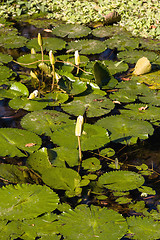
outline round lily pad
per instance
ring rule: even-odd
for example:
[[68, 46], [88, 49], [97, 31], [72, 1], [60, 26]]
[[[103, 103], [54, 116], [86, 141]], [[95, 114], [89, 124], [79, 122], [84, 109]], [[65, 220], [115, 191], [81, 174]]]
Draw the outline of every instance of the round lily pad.
[[127, 62], [132, 63], [132, 64], [137, 62], [138, 60], [139, 59], [143, 57], [149, 58], [147, 59], [151, 62], [152, 62], [157, 58], [157, 54], [153, 52], [145, 51], [141, 51], [135, 50], [133, 51], [125, 51], [118, 53], [117, 57], [120, 59], [122, 59], [126, 61]]
[[142, 140], [146, 139], [151, 135], [153, 134], [154, 130], [152, 126], [149, 122], [138, 120], [134, 120], [118, 115], [116, 116], [107, 117], [97, 121], [96, 124], [106, 128], [109, 132], [111, 141], [118, 142], [124, 144], [134, 144], [136, 143], [138, 138]]
[[105, 43], [97, 40], [79, 40], [77, 41], [73, 41], [68, 43], [68, 45], [67, 49], [72, 52], [76, 51], [74, 50], [79, 50], [81, 54], [95, 54], [103, 52], [107, 48]]
[[87, 240], [95, 240], [96, 238], [100, 240], [105, 240], [103, 239], [111, 240], [115, 240], [120, 239], [124, 236], [127, 231], [127, 225], [125, 220], [122, 216], [122, 215], [113, 210], [105, 208], [101, 208], [93, 205], [90, 208], [85, 205], [81, 205], [72, 210], [63, 213], [59, 218], [59, 225], [60, 223], [59, 229], [60, 233], [64, 236], [69, 240], [77, 239], [78, 240], [84, 239]]
[[[103, 128], [99, 126], [89, 124], [85, 123], [84, 126], [84, 128], [81, 137], [81, 145], [82, 151], [91, 150], [99, 148], [103, 146], [109, 142], [108, 134], [106, 130]], [[71, 125], [65, 125], [64, 127], [58, 128], [57, 129], [53, 134], [51, 137], [51, 138], [53, 142], [61, 147], [63, 146], [64, 147], [72, 149], [77, 149], [78, 147], [78, 140], [76, 136], [75, 135], [75, 125], [73, 124]]]
[[83, 160], [82, 165], [82, 167], [86, 170], [91, 171], [91, 172], [99, 170], [101, 167], [100, 162], [97, 158], [93, 157], [94, 158], [89, 158], [85, 160]]
[[14, 72], [12, 70], [5, 66], [1, 65], [0, 66], [0, 84], [2, 84], [7, 83], [7, 79], [12, 76], [12, 75]]
[[[31, 68], [37, 68], [38, 64], [41, 62], [42, 58], [42, 55], [40, 54], [27, 54], [20, 56], [17, 60], [18, 63], [24, 67]], [[44, 56], [44, 60], [49, 60], [49, 56], [48, 55], [44, 55], [43, 58]]]
[[0, 52], [0, 62], [4, 63], [8, 63], [8, 62], [12, 61], [13, 57], [12, 59], [12, 56], [5, 54], [4, 54]]
[[153, 240], [157, 239], [158, 240], [160, 236], [160, 225], [159, 221], [155, 221], [154, 219], [147, 217], [143, 217], [139, 216], [139, 217], [132, 216], [132, 217], [127, 218], [127, 222], [129, 227], [129, 231], [134, 235], [134, 239], [140, 240], [144, 240], [148, 239]]
[[115, 62], [116, 61], [112, 62], [114, 61], [105, 60], [104, 62], [103, 60], [103, 64], [108, 67], [108, 69], [110, 73], [110, 74], [115, 75], [113, 74], [124, 72], [128, 70], [128, 64], [124, 63], [123, 61]]
[[63, 37], [74, 38], [78, 38], [86, 36], [91, 32], [91, 29], [88, 27], [78, 24], [62, 24], [58, 26], [52, 30], [52, 33], [56, 35], [56, 36]]
[[0, 46], [4, 47], [5, 48], [11, 48], [11, 49], [15, 48], [19, 48], [25, 46], [26, 42], [27, 42], [27, 38], [23, 37], [24, 36], [19, 36], [15, 34], [2, 34], [0, 37]]
[[14, 186], [13, 185], [9, 185], [0, 189], [0, 219], [16, 220], [29, 219], [34, 218], [41, 214], [46, 212], [55, 210], [58, 204], [59, 200], [58, 195], [49, 188], [46, 186], [34, 185], [24, 184], [20, 185], [18, 184]]
[[139, 99], [141, 101], [144, 103], [151, 104], [151, 105], [160, 106], [160, 92], [154, 91], [156, 92], [151, 92], [148, 94], [143, 95], [145, 96], [140, 96]]
[[63, 110], [69, 113], [77, 116], [79, 115], [83, 115], [86, 109], [87, 117], [95, 117], [103, 115], [109, 113], [114, 107], [114, 103], [109, 99], [103, 96], [96, 94], [90, 94], [84, 97], [75, 97], [75, 100], [62, 106]]
[[15, 98], [11, 100], [10, 99], [9, 105], [11, 108], [16, 109], [21, 109], [19, 108], [29, 111], [35, 111], [40, 110], [44, 108], [48, 105], [48, 102], [44, 100], [41, 98], [29, 99], [24, 97], [20, 98], [19, 97]]
[[0, 156], [7, 156], [14, 157], [16, 156], [21, 157], [25, 157], [27, 154], [28, 153], [26, 152], [31, 153], [39, 149], [41, 145], [42, 142], [40, 137], [35, 134], [25, 130], [14, 128], [1, 128], [0, 131], [0, 139], [1, 145], [0, 152]]
[[36, 133], [40, 135], [45, 134], [49, 136], [52, 135], [52, 132], [59, 128], [67, 123], [69, 124], [73, 123], [73, 121], [69, 119], [69, 116], [61, 112], [52, 110], [42, 110], [40, 111], [34, 111], [33, 113], [29, 113], [23, 117], [22, 121], [21, 119], [21, 124], [23, 128], [27, 129]]
[[[43, 49], [46, 49], [48, 51], [52, 50], [53, 51], [60, 50], [64, 48], [65, 48], [66, 42], [64, 40], [57, 38], [43, 38]], [[27, 48], [30, 48], [28, 49], [34, 48], [36, 51], [40, 51], [41, 50], [39, 44], [38, 46], [38, 42], [37, 38], [35, 38], [31, 40], [26, 44]]]
[[117, 33], [122, 33], [120, 32], [124, 29], [118, 26], [101, 26], [103, 27], [96, 28], [92, 30], [92, 34], [97, 37], [102, 38], [107, 37], [111, 37]]
[[132, 190], [138, 188], [143, 185], [145, 181], [142, 175], [139, 174], [134, 172], [128, 171], [114, 171], [103, 174], [99, 177], [98, 182], [98, 183], [102, 185], [106, 188], [117, 191], [127, 191]]

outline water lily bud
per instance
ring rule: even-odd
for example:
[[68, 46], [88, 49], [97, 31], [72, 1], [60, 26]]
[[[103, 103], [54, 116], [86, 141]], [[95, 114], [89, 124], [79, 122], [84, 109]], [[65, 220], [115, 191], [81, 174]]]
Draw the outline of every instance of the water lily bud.
[[31, 48], [31, 54], [36, 54], [36, 52], [34, 48]]
[[54, 55], [53, 54], [52, 50], [50, 50], [49, 53], [49, 57], [51, 65], [54, 65], [55, 63]]
[[80, 57], [77, 49], [75, 52], [75, 65], [79, 65], [80, 63]]
[[75, 136], [81, 136], [82, 132], [83, 120], [83, 116], [79, 115], [77, 119], [75, 131]]
[[40, 33], [38, 33], [38, 43], [41, 48], [43, 45], [43, 43], [42, 38]]
[[151, 71], [151, 64], [149, 60], [145, 57], [143, 57], [139, 59], [136, 64], [135, 67], [133, 74], [136, 75], [141, 75], [147, 73]]
[[29, 96], [29, 99], [33, 99], [37, 97], [38, 95], [38, 90], [34, 90]]
[[37, 79], [37, 77], [35, 73], [31, 71], [30, 74], [30, 75], [33, 79]]

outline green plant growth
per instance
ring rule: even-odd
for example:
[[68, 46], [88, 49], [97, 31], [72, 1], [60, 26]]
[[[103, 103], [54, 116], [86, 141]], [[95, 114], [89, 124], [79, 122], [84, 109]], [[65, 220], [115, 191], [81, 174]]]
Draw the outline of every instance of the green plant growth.
[[[29, 240], [38, 238], [55, 240], [66, 239], [108, 239], [115, 240], [124, 238], [133, 239], [160, 239], [159, 229], [160, 209], [157, 205], [151, 211], [147, 200], [157, 198], [157, 191], [151, 186], [154, 181], [159, 182], [158, 170], [150, 166], [145, 161], [133, 164], [126, 158], [121, 157], [121, 149], [132, 149], [145, 144], [146, 140], [154, 134], [154, 128], [159, 126], [159, 86], [145, 81], [152, 75], [158, 84], [159, 75], [159, 55], [147, 50], [146, 42], [143, 46], [146, 51], [140, 51], [140, 39], [136, 40], [125, 31], [120, 33], [116, 27], [104, 27], [92, 31], [96, 37], [107, 37], [111, 34], [117, 35], [105, 41], [89, 39], [78, 39], [92, 33], [91, 28], [80, 25], [77, 30], [77, 25], [69, 24], [56, 26], [52, 32], [58, 37], [43, 37], [38, 33], [38, 38], [24, 41], [22, 45], [27, 45], [28, 53], [13, 59], [12, 54], [0, 53], [0, 98], [2, 102], [6, 102], [15, 115], [23, 113], [15, 127], [0, 127], [0, 155], [1, 159], [0, 170], [0, 181], [3, 186], [0, 190], [0, 231], [2, 240], [15, 239]], [[93, 56], [106, 50], [113, 40], [113, 47], [117, 40], [117, 47], [119, 52], [117, 61], [103, 60], [90, 61]], [[150, 73], [143, 72], [143, 78], [142, 75], [132, 76], [133, 69], [130, 64], [134, 64], [142, 57], [147, 57], [150, 62]], [[18, 1], [23, 10], [30, 7], [31, 1]], [[11, 70], [11, 64], [16, 64], [19, 71]], [[46, 1], [38, 7], [45, 12]], [[125, 44], [121, 45], [123, 33], [126, 38]], [[12, 30], [12, 35], [20, 37], [16, 31]], [[9, 119], [2, 114], [2, 121]], [[8, 45], [3, 45], [4, 50]], [[9, 116], [10, 120], [15, 116]], [[13, 41], [11, 48], [15, 45]]]

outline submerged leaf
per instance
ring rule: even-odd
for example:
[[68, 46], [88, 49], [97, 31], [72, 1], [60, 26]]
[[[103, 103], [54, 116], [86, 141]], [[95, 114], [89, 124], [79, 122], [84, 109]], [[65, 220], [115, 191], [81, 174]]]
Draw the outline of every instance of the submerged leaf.
[[47, 186], [33, 185], [24, 184], [20, 185], [18, 184], [14, 186], [10, 185], [6, 187], [1, 188], [0, 191], [0, 219], [16, 220], [29, 219], [34, 218], [41, 214], [49, 211], [50, 212], [56, 209], [57, 206], [59, 201], [58, 195], [49, 188]]
[[102, 185], [106, 188], [117, 191], [127, 191], [132, 190], [138, 188], [143, 185], [145, 181], [143, 177], [139, 174], [134, 172], [128, 171], [113, 171], [104, 174], [98, 179], [98, 183]]
[[78, 240], [83, 240], [81, 239], [90, 240], [95, 240], [96, 238], [100, 240], [105, 240], [103, 239], [111, 240], [115, 240], [120, 239], [124, 236], [127, 231], [127, 225], [125, 220], [122, 216], [122, 215], [113, 210], [108, 209], [106, 208], [102, 208], [95, 206], [92, 205], [91, 208], [90, 208], [85, 205], [81, 205], [72, 210], [71, 210], [62, 214], [59, 218], [59, 232], [69, 240], [77, 239]]

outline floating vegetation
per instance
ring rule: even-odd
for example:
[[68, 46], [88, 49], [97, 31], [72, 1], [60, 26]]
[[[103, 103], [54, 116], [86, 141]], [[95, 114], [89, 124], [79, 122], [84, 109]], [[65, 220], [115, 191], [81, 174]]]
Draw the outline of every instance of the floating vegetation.
[[[1, 158], [0, 175], [1, 186], [0, 193], [0, 207], [1, 239], [51, 239], [58, 240], [62, 238], [91, 240], [97, 238], [115, 240], [124, 238], [137, 239], [160, 239], [159, 229], [160, 209], [157, 203], [157, 185], [159, 181], [159, 172], [156, 163], [144, 156], [136, 158], [136, 152], [147, 144], [147, 151], [151, 152], [148, 146], [155, 132], [159, 130], [159, 68], [159, 53], [149, 49], [152, 42], [147, 40], [137, 39], [121, 27], [113, 26], [103, 26], [96, 29], [72, 23], [74, 16], [68, 24], [56, 23], [47, 21], [44, 31], [38, 34], [38, 38], [26, 39], [17, 44], [21, 37], [15, 28], [4, 20], [0, 29], [1, 38], [5, 35], [6, 45], [3, 43], [0, 55], [0, 82], [1, 116], [0, 140], [1, 144], [0, 153]], [[32, 11], [46, 13], [46, 8], [52, 14], [50, 1], [39, 4], [39, 0], [33, 1], [19, 1], [19, 7], [15, 8], [17, 2], [13, 1], [12, 7], [8, 9], [8, 14], [13, 9], [19, 16], [29, 9], [28, 13], [32, 15]], [[112, 15], [111, 21], [120, 19], [116, 11], [103, 13], [103, 2], [99, 8], [92, 3], [93, 12], [100, 13], [101, 24], [108, 24], [107, 16]], [[74, 4], [79, 4], [78, 0], [75, 3], [64, 1], [69, 12], [64, 18], [70, 16]], [[133, 69], [139, 57], [146, 61], [140, 62], [140, 72], [136, 65], [134, 73]], [[7, 36], [15, 36], [15, 42], [11, 42], [10, 49]], [[61, 12], [58, 4], [65, 5], [61, 1], [56, 3], [57, 14]], [[83, 7], [86, 3], [81, 3], [81, 10], [88, 12]], [[112, 53], [114, 53], [114, 61], [109, 60]], [[121, 8], [117, 1], [114, 6]], [[6, 8], [5, 2], [0, 9]], [[147, 65], [147, 71], [142, 68]], [[89, 7], [92, 2], [87, 2]], [[12, 47], [17, 48], [13, 52]]]

